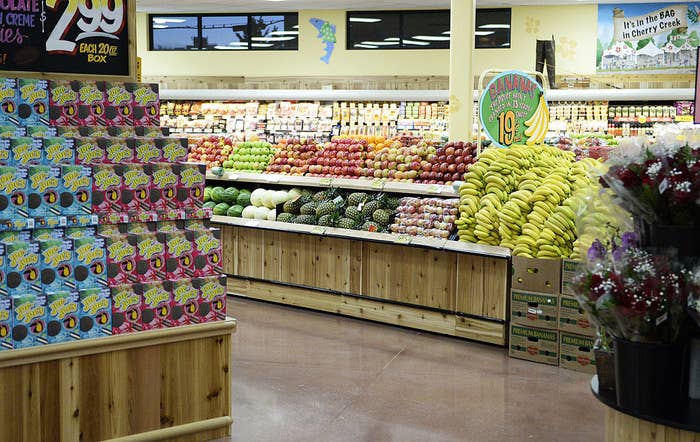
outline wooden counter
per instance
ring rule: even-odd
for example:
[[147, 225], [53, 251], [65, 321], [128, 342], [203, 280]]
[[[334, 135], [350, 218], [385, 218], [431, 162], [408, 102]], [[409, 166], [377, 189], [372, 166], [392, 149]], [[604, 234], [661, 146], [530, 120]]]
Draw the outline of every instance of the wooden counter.
[[0, 409], [0, 441], [93, 441], [114, 439], [127, 441], [154, 440], [210, 440], [230, 435], [231, 417], [230, 379], [231, 337], [237, 321], [231, 320], [179, 327], [27, 349], [0, 352], [0, 396], [5, 404]]
[[506, 308], [510, 267], [510, 255], [507, 249], [466, 244], [453, 241], [413, 238], [404, 240], [397, 235], [364, 232], [215, 216], [212, 221], [222, 230], [224, 272], [229, 275], [229, 292], [236, 295], [335, 313], [502, 345], [506, 342]]

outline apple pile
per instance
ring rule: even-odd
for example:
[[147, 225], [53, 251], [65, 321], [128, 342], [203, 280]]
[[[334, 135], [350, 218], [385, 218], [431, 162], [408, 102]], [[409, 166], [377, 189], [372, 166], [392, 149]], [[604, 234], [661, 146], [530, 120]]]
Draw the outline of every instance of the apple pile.
[[430, 155], [427, 162], [422, 164], [422, 169], [416, 182], [427, 184], [435, 184], [450, 183], [454, 181], [462, 181], [471, 164], [476, 163], [477, 149], [477, 145], [474, 143], [460, 141], [458, 142], [448, 142], [444, 146], [437, 148], [434, 154]]
[[225, 164], [234, 149], [233, 141], [229, 137], [215, 136], [210, 136], [206, 137], [189, 138], [189, 147], [188, 162], [205, 163], [208, 169], [214, 167], [225, 167]]
[[364, 170], [369, 175], [369, 169], [363, 167], [369, 150], [367, 141], [349, 138], [335, 138], [330, 142], [326, 143], [323, 149], [315, 152], [314, 156], [309, 159], [307, 176], [324, 177], [357, 178], [361, 176], [370, 176], [362, 174]]
[[292, 175], [305, 175], [309, 170], [310, 161], [321, 148], [313, 139], [297, 138], [281, 140], [275, 147], [277, 150], [275, 156], [270, 164], [265, 171], [267, 173], [276, 173]]
[[260, 173], [265, 170], [274, 156], [276, 151], [270, 143], [264, 142], [257, 141], [253, 142], [242, 142], [237, 145], [233, 153], [229, 156], [227, 161], [223, 165], [224, 169], [238, 171], [256, 173]]
[[406, 197], [401, 199], [400, 204], [396, 210], [395, 222], [388, 228], [394, 233], [448, 239], [455, 230], [455, 223], [459, 215], [459, 199], [420, 198]]
[[403, 144], [399, 140], [394, 140], [389, 145], [375, 152], [369, 152], [365, 164], [369, 171], [369, 176], [375, 178], [385, 178], [405, 182], [412, 182], [419, 177], [421, 170], [429, 163], [427, 159], [432, 155], [436, 154], [437, 150], [423, 141], [408, 146]]

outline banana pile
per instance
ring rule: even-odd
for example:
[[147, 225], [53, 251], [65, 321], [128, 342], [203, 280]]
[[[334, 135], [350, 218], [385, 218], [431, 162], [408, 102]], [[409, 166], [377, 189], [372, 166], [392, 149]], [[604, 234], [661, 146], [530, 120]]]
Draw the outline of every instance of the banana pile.
[[598, 184], [591, 179], [589, 172], [600, 164], [591, 158], [576, 162], [574, 153], [549, 146], [537, 146], [517, 145], [507, 149], [490, 148], [481, 153], [477, 162], [471, 166], [460, 189], [460, 217], [457, 221], [460, 241], [509, 247], [515, 256], [546, 258], [574, 257], [578, 252], [574, 245], [577, 238], [576, 218], [584, 200], [571, 197], [577, 192], [590, 189]]

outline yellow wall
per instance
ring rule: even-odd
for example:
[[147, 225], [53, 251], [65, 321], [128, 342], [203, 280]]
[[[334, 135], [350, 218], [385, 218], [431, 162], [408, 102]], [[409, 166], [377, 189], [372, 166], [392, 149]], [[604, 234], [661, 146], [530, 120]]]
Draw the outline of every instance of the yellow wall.
[[[447, 76], [449, 71], [449, 50], [393, 50], [349, 51], [345, 49], [346, 43], [345, 11], [339, 10], [299, 11], [300, 38], [298, 51], [197, 52], [170, 52], [148, 51], [148, 15], [143, 13], [137, 14], [138, 54], [143, 60], [142, 70], [144, 76], [240, 76], [255, 77], [278, 76]], [[557, 74], [593, 74], [595, 70], [597, 7], [593, 5], [571, 6], [528, 6], [512, 8], [511, 49], [480, 49], [475, 52], [475, 75], [488, 68], [534, 70], [535, 42], [537, 36], [547, 37], [553, 34], [557, 40]], [[324, 44], [316, 38], [317, 32], [309, 22], [312, 17], [324, 19], [337, 26], [337, 43], [329, 66], [318, 60], [323, 54]]]

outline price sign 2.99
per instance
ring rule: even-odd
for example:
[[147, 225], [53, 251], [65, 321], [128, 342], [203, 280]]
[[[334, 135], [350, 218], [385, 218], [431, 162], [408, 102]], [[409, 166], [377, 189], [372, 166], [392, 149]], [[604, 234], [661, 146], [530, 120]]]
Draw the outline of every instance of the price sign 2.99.
[[[127, 3], [134, 0], [23, 0], [8, 2], [0, 2], [0, 31], [7, 33], [10, 27], [13, 33], [21, 37], [11, 41], [0, 38], [0, 70], [17, 71], [92, 74], [97, 75], [126, 76], [130, 75], [129, 32], [129, 7]], [[19, 4], [32, 6], [20, 8]]]
[[524, 73], [516, 71], [509, 71], [496, 76], [488, 85], [482, 94], [479, 104], [480, 116], [483, 129], [494, 145], [504, 148], [517, 144], [526, 144], [530, 145], [542, 143], [547, 133], [549, 122], [549, 113], [543, 90], [536, 81]]

